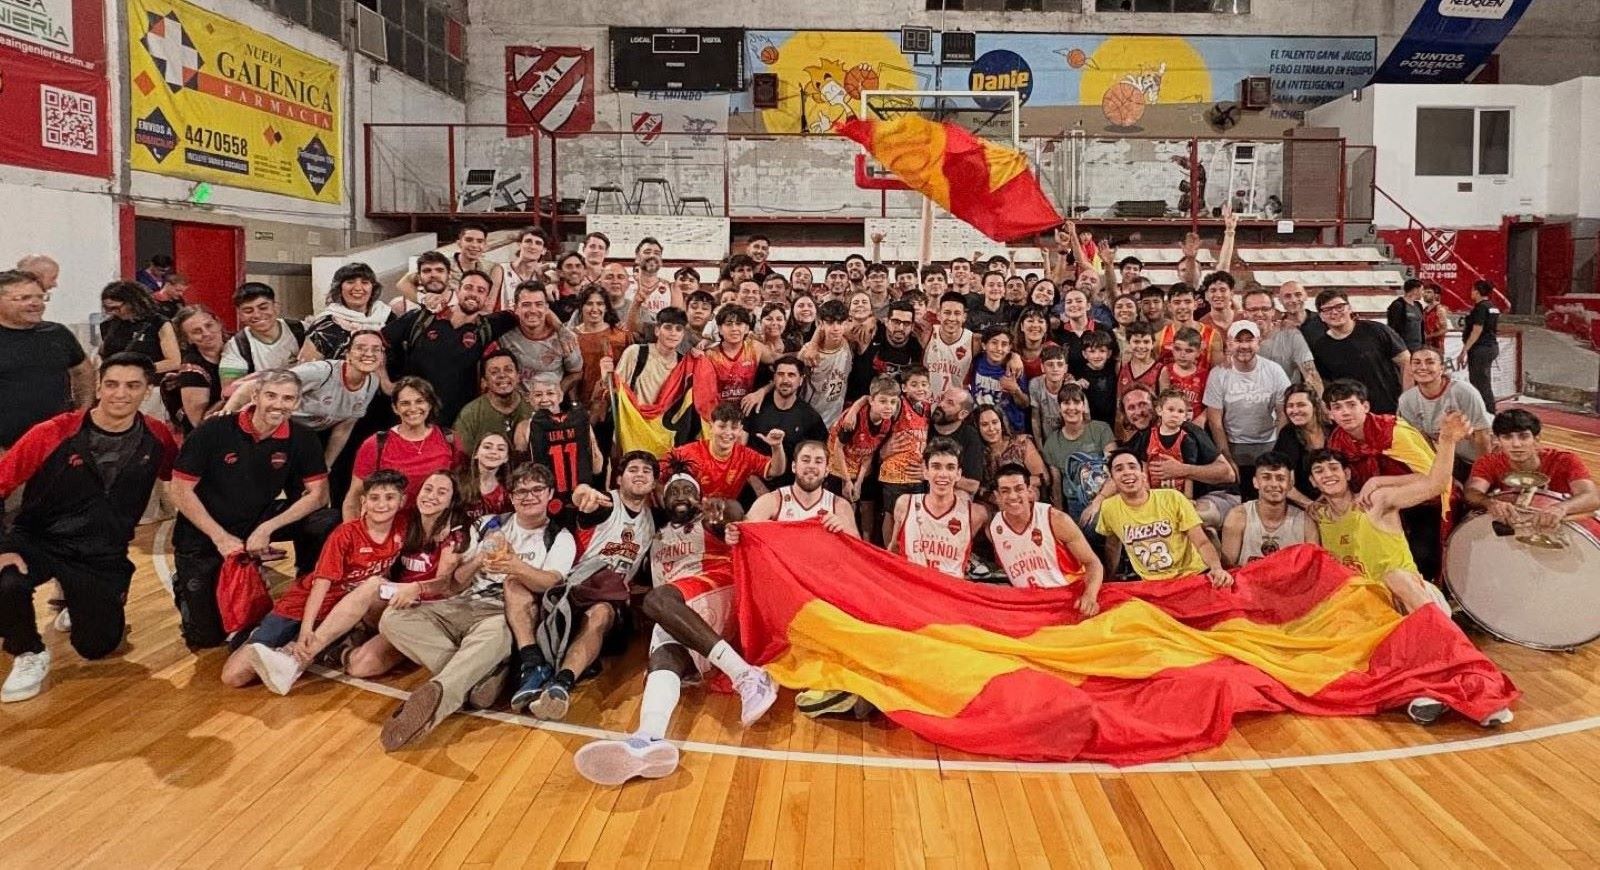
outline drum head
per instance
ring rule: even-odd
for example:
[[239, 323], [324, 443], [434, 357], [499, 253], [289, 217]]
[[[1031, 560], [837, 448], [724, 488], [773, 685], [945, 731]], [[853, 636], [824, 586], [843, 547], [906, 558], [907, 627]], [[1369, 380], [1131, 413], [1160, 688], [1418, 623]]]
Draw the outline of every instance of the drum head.
[[1465, 612], [1490, 633], [1508, 642], [1539, 649], [1571, 649], [1600, 638], [1600, 540], [1595, 535], [1593, 520], [1566, 523], [1566, 547], [1549, 550], [1518, 542], [1513, 536], [1497, 536], [1491, 516], [1479, 515], [1460, 525], [1449, 540], [1444, 569], [1446, 583]]

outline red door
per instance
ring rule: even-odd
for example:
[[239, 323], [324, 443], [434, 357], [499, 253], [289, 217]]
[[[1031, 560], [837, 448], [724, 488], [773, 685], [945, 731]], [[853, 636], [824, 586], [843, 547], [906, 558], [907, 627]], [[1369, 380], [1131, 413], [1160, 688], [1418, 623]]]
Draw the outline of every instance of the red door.
[[173, 257], [176, 270], [190, 281], [190, 288], [186, 297], [188, 302], [204, 305], [218, 317], [230, 332], [236, 328], [236, 317], [232, 299], [234, 291], [244, 279], [244, 243], [242, 226], [174, 222], [173, 227]]
[[1544, 307], [1550, 297], [1572, 293], [1574, 249], [1570, 223], [1548, 223], [1540, 226], [1537, 239], [1537, 303]]

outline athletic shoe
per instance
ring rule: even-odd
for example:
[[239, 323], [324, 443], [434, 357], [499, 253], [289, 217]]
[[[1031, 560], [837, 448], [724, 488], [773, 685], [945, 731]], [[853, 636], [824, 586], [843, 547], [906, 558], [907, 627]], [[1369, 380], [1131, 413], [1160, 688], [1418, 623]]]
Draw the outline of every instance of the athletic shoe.
[[732, 683], [741, 700], [741, 722], [744, 727], [750, 727], [768, 711], [777, 699], [777, 689], [776, 685], [766, 670], [759, 667], [752, 667]]
[[596, 784], [606, 786], [618, 786], [635, 777], [654, 778], [666, 777], [677, 769], [680, 753], [676, 746], [664, 740], [636, 735], [625, 740], [601, 740], [592, 742], [580, 748], [574, 756], [575, 767], [584, 778]]
[[568, 713], [570, 702], [570, 688], [561, 682], [553, 681], [535, 694], [526, 710], [537, 719], [548, 721], [561, 721]]
[[822, 716], [852, 714], [860, 697], [853, 693], [837, 690], [810, 689], [799, 693], [796, 697], [796, 706], [798, 711], [807, 717], [816, 718]]
[[1509, 708], [1502, 708], [1479, 722], [1480, 726], [1486, 728], [1496, 728], [1511, 723], [1515, 716]]
[[1430, 725], [1439, 719], [1448, 708], [1442, 701], [1427, 697], [1418, 697], [1409, 703], [1406, 712], [1413, 722], [1420, 725]]
[[292, 655], [259, 643], [248, 644], [250, 663], [263, 684], [271, 691], [281, 696], [287, 695], [303, 672], [303, 668], [297, 659]]
[[434, 718], [442, 701], [443, 689], [439, 683], [431, 680], [420, 685], [391, 715], [385, 722], [380, 733], [380, 741], [385, 751], [394, 752], [425, 737], [434, 728]]
[[469, 708], [479, 710], [491, 709], [499, 703], [508, 682], [509, 667], [506, 662], [502, 662], [470, 689], [465, 702]]
[[536, 694], [549, 682], [554, 673], [554, 668], [549, 663], [542, 663], [536, 666], [529, 668], [523, 673], [518, 686], [511, 699], [511, 706], [514, 711], [520, 713], [525, 712]]
[[1426, 591], [1434, 602], [1446, 616], [1450, 616], [1452, 612], [1450, 601], [1443, 590], [1435, 584], [1424, 581], [1423, 585]]
[[26, 653], [15, 657], [12, 668], [0, 690], [0, 702], [18, 702], [30, 699], [40, 694], [50, 667], [51, 657], [49, 650], [35, 653]]

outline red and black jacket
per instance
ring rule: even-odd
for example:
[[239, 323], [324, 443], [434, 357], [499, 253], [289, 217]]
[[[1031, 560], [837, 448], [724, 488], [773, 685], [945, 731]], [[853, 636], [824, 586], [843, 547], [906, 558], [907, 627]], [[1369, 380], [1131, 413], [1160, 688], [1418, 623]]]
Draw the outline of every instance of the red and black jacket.
[[88, 411], [73, 411], [53, 417], [30, 428], [0, 460], [0, 499], [25, 485], [23, 500], [12, 530], [47, 546], [63, 546], [84, 554], [103, 555], [124, 554], [148, 503], [156, 479], [169, 480], [178, 447], [167, 425], [140, 414], [136, 421], [138, 440], [109, 489], [104, 483], [97, 463], [91, 455], [89, 433], [84, 424]]

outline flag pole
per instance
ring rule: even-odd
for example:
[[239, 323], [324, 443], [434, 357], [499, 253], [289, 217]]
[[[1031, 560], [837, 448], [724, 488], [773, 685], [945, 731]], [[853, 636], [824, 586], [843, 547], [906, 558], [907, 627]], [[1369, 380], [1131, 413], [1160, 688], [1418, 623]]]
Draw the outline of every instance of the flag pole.
[[919, 271], [931, 262], [932, 235], [933, 221], [933, 204], [932, 199], [924, 195], [922, 199], [919, 253], [918, 263]]

